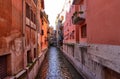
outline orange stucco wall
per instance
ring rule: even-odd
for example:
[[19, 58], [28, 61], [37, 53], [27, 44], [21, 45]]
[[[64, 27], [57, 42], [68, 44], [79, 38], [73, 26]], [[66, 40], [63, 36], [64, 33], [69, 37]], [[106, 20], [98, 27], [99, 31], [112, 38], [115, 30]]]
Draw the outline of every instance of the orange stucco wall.
[[42, 34], [41, 36], [42, 48], [42, 50], [46, 48], [47, 48], [48, 44], [47, 38], [48, 36], [47, 32], [48, 30], [48, 24], [47, 20], [43, 15], [43, 24], [41, 28], [44, 32], [43, 36]]
[[120, 10], [120, 3], [119, 5], [120, 1], [118, 0], [88, 0], [87, 3], [87, 22], [88, 28], [87, 26], [88, 41], [89, 43], [93, 43], [108, 44], [119, 45], [120, 43], [120, 13], [119, 8]]

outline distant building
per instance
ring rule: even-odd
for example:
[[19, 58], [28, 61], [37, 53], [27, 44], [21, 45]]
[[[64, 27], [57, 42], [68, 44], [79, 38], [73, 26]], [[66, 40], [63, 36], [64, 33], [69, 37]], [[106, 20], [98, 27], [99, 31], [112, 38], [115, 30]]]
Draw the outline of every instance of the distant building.
[[48, 40], [49, 46], [53, 44], [53, 37], [55, 37], [54, 34], [54, 30], [52, 26], [49, 26], [48, 31]]
[[42, 51], [48, 48], [48, 31], [49, 25], [48, 16], [42, 8], [41, 13], [41, 26], [40, 24], [41, 28], [41, 38], [40, 36], [41, 42], [41, 49]]
[[57, 18], [56, 23], [56, 34], [57, 42], [57, 46], [62, 46], [63, 42], [63, 22], [62, 24], [63, 19], [59, 18]]

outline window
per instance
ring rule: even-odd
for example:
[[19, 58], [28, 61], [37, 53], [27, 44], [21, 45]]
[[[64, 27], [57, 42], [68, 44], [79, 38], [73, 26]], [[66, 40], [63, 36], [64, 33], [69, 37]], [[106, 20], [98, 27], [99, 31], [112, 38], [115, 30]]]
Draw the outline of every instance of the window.
[[86, 28], [86, 24], [82, 26], [81, 29], [81, 38], [86, 38], [87, 36]]
[[36, 5], [37, 5], [37, 0], [33, 0]]
[[2, 79], [6, 77], [7, 75], [7, 56], [0, 56], [0, 79]]
[[72, 31], [72, 39], [74, 39], [74, 31]]
[[40, 13], [40, 18], [43, 18], [43, 14], [41, 10]]
[[82, 5], [80, 5], [80, 12], [82, 9]]
[[27, 16], [30, 20], [30, 7], [26, 2], [26, 18]]
[[31, 9], [31, 21], [33, 22], [34, 21], [33, 12]]
[[44, 30], [41, 30], [41, 35], [44, 35]]
[[36, 15], [34, 13], [34, 22], [36, 25]]
[[34, 58], [38, 57], [37, 56], [37, 52], [35, 47], [34, 49]]
[[27, 62], [28, 64], [32, 62], [32, 60], [31, 51], [29, 51], [31, 50], [27, 51]]

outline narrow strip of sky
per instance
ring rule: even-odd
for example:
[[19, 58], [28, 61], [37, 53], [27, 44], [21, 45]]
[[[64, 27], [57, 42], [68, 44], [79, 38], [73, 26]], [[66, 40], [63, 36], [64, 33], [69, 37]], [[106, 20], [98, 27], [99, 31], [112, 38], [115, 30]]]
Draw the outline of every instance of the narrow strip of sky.
[[50, 26], [53, 26], [55, 30], [55, 22], [57, 15], [61, 12], [66, 1], [70, 1], [68, 0], [44, 0], [45, 4], [45, 11], [48, 15], [49, 16]]

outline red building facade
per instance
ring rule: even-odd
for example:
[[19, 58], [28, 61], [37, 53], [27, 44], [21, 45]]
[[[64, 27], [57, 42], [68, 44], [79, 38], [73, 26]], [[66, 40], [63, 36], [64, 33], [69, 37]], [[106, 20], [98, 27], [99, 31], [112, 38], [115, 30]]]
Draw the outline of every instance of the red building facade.
[[45, 51], [41, 53], [37, 50], [40, 48], [38, 46], [38, 42], [42, 42], [38, 40], [38, 33], [40, 25], [41, 24], [37, 22], [40, 22], [40, 14], [41, 5], [43, 1], [39, 0], [6, 0], [2, 1], [2, 0], [0, 2], [0, 45], [1, 43], [0, 50], [0, 79], [6, 78], [9, 79], [35, 79], [36, 76], [39, 68], [43, 59], [44, 59]]
[[[117, 10], [120, 8], [119, 1], [120, 3], [120, 1], [116, 0], [116, 1], [109, 0], [109, 1], [100, 0], [94, 1], [95, 0], [91, 1], [87, 1], [87, 26], [88, 26], [87, 30], [87, 34], [88, 36], [87, 41], [90, 47], [88, 48], [88, 52], [93, 56], [92, 60], [102, 65], [97, 67], [101, 68], [101, 74], [99, 74], [100, 77], [101, 75], [101, 79], [119, 79], [120, 77], [120, 70], [119, 72], [120, 66], [120, 60], [119, 62], [120, 58], [118, 54], [119, 54], [120, 48], [119, 49], [120, 41], [120, 35], [119, 37], [120, 32], [119, 29], [120, 11]], [[104, 74], [103, 76], [102, 74], [103, 72]], [[98, 58], [93, 58], [96, 57]]]
[[[115, 1], [109, 0], [111, 1], [97, 0], [73, 0], [73, 4], [70, 9], [69, 13], [66, 14], [66, 20], [64, 24], [64, 40], [63, 51], [69, 60], [75, 67], [79, 72], [80, 73], [82, 73], [85, 78], [88, 79], [119, 79], [120, 77], [120, 68], [119, 66], [120, 64], [119, 59], [120, 61], [119, 53], [120, 49], [119, 42], [119, 32], [120, 34], [119, 27], [119, 19], [120, 13], [118, 10], [120, 7], [119, 3], [120, 1]], [[75, 31], [75, 32], [74, 36], [78, 38], [71, 39], [71, 31]], [[74, 8], [72, 9], [73, 6], [77, 6], [78, 7], [75, 7], [80, 9], [73, 10], [76, 9]], [[73, 23], [71, 26], [71, 19]], [[70, 42], [72, 41], [73, 43]], [[75, 29], [76, 27], [76, 31]]]
[[78, 10], [78, 7], [76, 10], [76, 6], [72, 5], [69, 12], [67, 13], [66, 14], [66, 19], [64, 23], [64, 43], [74, 43], [79, 42], [79, 38], [77, 37], [78, 35], [78, 31], [75, 31], [80, 27], [76, 25], [75, 26], [72, 22], [72, 19], [71, 19], [74, 12]]
[[[27, 64], [25, 65], [28, 65], [30, 63], [36, 58], [37, 54], [37, 27], [35, 21], [36, 23], [36, 14], [37, 10], [36, 5], [38, 4], [34, 4], [36, 3], [31, 1], [31, 0], [29, 0], [25, 2], [25, 7], [26, 5], [25, 9], [25, 13], [23, 14], [27, 14], [25, 16], [26, 20], [25, 18], [25, 50], [26, 48], [25, 52], [27, 53], [25, 53], [27, 56], [27, 62], [26, 60]], [[30, 6], [31, 5], [33, 6]]]
[[86, 1], [82, 1], [78, 3], [74, 2], [73, 3], [73, 4], [70, 8], [69, 12], [67, 13], [66, 14], [66, 19], [64, 25], [64, 42], [69, 43], [75, 43], [86, 42], [86, 36], [87, 38], [86, 31], [86, 23], [85, 22], [86, 14], [85, 9], [86, 11], [85, 2]]
[[[1, 43], [0, 50], [0, 78], [5, 78], [6, 76], [13, 75], [21, 71], [24, 67], [24, 60], [23, 56], [24, 52], [23, 53], [22, 39], [23, 41], [22, 36], [22, 27], [23, 29], [22, 24], [23, 20], [22, 19], [22, 7], [18, 7], [21, 6], [22, 6], [22, 1], [16, 0], [17, 1], [11, 0], [3, 0], [5, 1], [0, 1], [0, 11], [1, 9], [0, 16], [1, 20], [0, 21], [0, 45]], [[18, 4], [15, 3], [18, 2]]]

